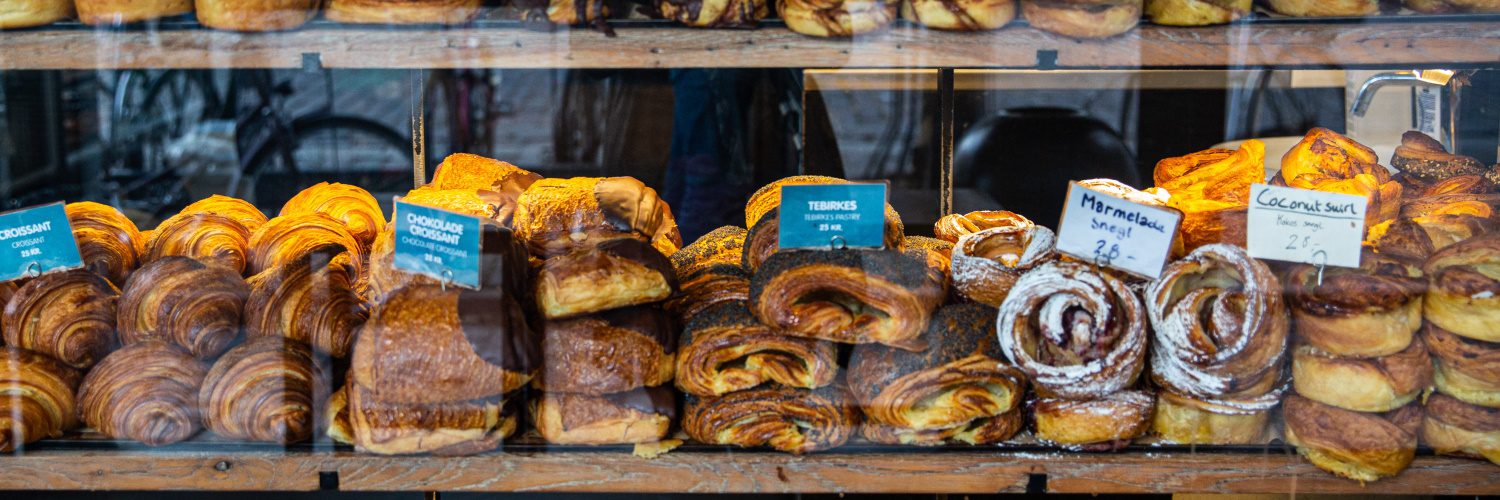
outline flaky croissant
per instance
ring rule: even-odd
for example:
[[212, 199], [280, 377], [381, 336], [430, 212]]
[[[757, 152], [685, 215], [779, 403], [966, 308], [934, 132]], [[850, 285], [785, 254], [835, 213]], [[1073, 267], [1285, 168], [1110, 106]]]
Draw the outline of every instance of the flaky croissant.
[[317, 404], [327, 400], [328, 383], [308, 348], [281, 338], [271, 337], [252, 340], [228, 351], [214, 363], [205, 376], [199, 395], [204, 427], [220, 436], [235, 439], [286, 444], [312, 439], [316, 425]]
[[87, 369], [105, 356], [116, 344], [115, 326], [119, 291], [103, 277], [85, 270], [76, 270], [43, 275], [29, 281], [17, 291], [5, 307], [0, 327], [7, 345], [44, 353], [74, 368]]
[[82, 421], [107, 436], [135, 440], [151, 446], [170, 444], [190, 438], [199, 431], [201, 423], [197, 392], [209, 368], [182, 348], [164, 341], [152, 339], [128, 345], [110, 354], [86, 375], [79, 388], [78, 399]]
[[0, 452], [7, 453], [40, 439], [60, 436], [77, 425], [77, 405], [74, 395], [82, 377], [81, 373], [46, 355], [12, 347], [0, 348]]
[[677, 359], [676, 386], [685, 393], [701, 396], [717, 396], [774, 382], [783, 386], [808, 389], [822, 387], [832, 383], [838, 373], [837, 353], [832, 342], [786, 335], [761, 323], [751, 315], [745, 301], [728, 301], [707, 308], [689, 318]]
[[368, 316], [364, 304], [354, 289], [354, 279], [341, 261], [350, 258], [341, 246], [330, 245], [321, 250], [314, 250], [301, 257], [250, 279], [251, 291], [245, 304], [244, 315], [245, 332], [248, 338], [281, 337], [307, 346], [335, 358], [344, 358], [349, 354], [356, 333]]
[[207, 213], [172, 216], [151, 232], [142, 261], [148, 263], [169, 256], [189, 257], [208, 265], [222, 267], [238, 274], [244, 273], [249, 256], [249, 246], [250, 230], [229, 216]]
[[367, 252], [376, 236], [384, 228], [386, 219], [378, 201], [367, 191], [356, 186], [338, 183], [322, 182], [304, 189], [283, 205], [279, 215], [283, 217], [302, 214], [322, 213], [344, 223], [349, 233], [359, 244], [358, 251]]
[[66, 205], [65, 209], [84, 263], [88, 269], [104, 277], [117, 286], [121, 286], [139, 264], [139, 256], [144, 252], [145, 241], [135, 224], [113, 207], [91, 202], [77, 202]]
[[846, 343], [878, 343], [915, 351], [927, 348], [920, 337], [933, 311], [944, 299], [944, 291], [932, 280], [925, 262], [902, 252], [876, 250], [783, 251], [767, 259], [751, 281], [751, 311], [764, 323], [794, 335]]
[[842, 385], [835, 384], [816, 390], [807, 390], [770, 386], [729, 393], [718, 397], [688, 397], [682, 427], [695, 440], [705, 443], [746, 447], [767, 446], [789, 453], [800, 454], [832, 449], [844, 444], [857, 432], [861, 419], [853, 400]]
[[187, 257], [164, 257], [145, 266], [128, 281], [119, 301], [118, 327], [121, 344], [134, 344], [154, 337], [174, 343], [202, 359], [210, 359], [218, 356], [239, 339], [243, 309], [251, 288], [238, 274], [220, 267], [210, 267]]
[[252, 204], [241, 199], [219, 195], [214, 195], [190, 204], [179, 212], [179, 215], [208, 214], [215, 214], [227, 217], [239, 223], [252, 233], [268, 221], [265, 214]]
[[[330, 244], [339, 245], [356, 255], [364, 248], [348, 230], [343, 222], [321, 213], [304, 213], [295, 215], [277, 217], [269, 221], [252, 234], [250, 240], [250, 261], [246, 274], [253, 276], [297, 259], [314, 250]], [[349, 259], [355, 275], [364, 276], [364, 259]]]
[[1271, 182], [1275, 185], [1362, 196], [1367, 199], [1366, 228], [1395, 217], [1400, 213], [1403, 188], [1378, 161], [1378, 156], [1369, 148], [1333, 131], [1323, 128], [1314, 128], [1295, 146], [1282, 157], [1282, 168]]

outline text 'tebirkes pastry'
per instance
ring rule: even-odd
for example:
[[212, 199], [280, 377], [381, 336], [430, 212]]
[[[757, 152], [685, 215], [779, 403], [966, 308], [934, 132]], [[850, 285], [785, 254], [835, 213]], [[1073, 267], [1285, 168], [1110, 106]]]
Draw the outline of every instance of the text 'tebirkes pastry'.
[[117, 343], [115, 328], [119, 291], [104, 278], [82, 269], [65, 272], [48, 274], [30, 280], [15, 292], [3, 309], [0, 326], [6, 345], [43, 353], [71, 367], [85, 371], [105, 356]]
[[1448, 247], [1433, 254], [1423, 266], [1423, 271], [1431, 280], [1423, 301], [1424, 313], [1426, 320], [1450, 332], [1473, 339], [1488, 342], [1500, 342], [1500, 233], [1489, 233]]
[[768, 258], [751, 280], [751, 311], [764, 323], [793, 335], [857, 344], [876, 343], [916, 351], [927, 348], [921, 337], [932, 312], [944, 299], [943, 290], [932, 280], [925, 262], [905, 253], [879, 250], [782, 251]]
[[547, 258], [537, 272], [535, 283], [535, 293], [537, 304], [544, 316], [550, 319], [578, 316], [617, 308], [663, 301], [672, 296], [678, 285], [670, 260], [646, 242], [631, 237], [600, 241], [588, 247], [573, 248], [565, 253]]
[[1130, 31], [1138, 24], [1142, 13], [1142, 0], [1020, 0], [1023, 16], [1034, 28], [1061, 35], [1077, 38], [1107, 38]]
[[68, 203], [65, 208], [84, 264], [86, 268], [104, 277], [117, 287], [121, 286], [139, 264], [139, 257], [144, 251], [146, 241], [134, 223], [113, 207], [91, 202]]
[[654, 387], [672, 382], [676, 362], [677, 336], [676, 327], [666, 313], [654, 306], [635, 306], [569, 319], [545, 321], [543, 325], [542, 369], [532, 384], [543, 391], [598, 395], [623, 392], [643, 387]]
[[1414, 266], [1386, 255], [1365, 251], [1357, 268], [1326, 268], [1320, 272], [1316, 267], [1304, 265], [1293, 268], [1287, 275], [1288, 297], [1300, 340], [1324, 352], [1340, 356], [1373, 357], [1390, 355], [1405, 350], [1422, 324], [1423, 295], [1427, 286], [1421, 271]]
[[1009, 293], [1015, 282], [1026, 272], [1057, 257], [1055, 246], [1056, 237], [1050, 229], [1033, 224], [1030, 220], [1018, 214], [1005, 212], [1007, 222], [995, 222], [989, 227], [960, 236], [952, 249], [950, 269], [954, 290], [966, 299], [996, 308]]
[[1351, 411], [1320, 403], [1294, 394], [1285, 399], [1283, 412], [1286, 423], [1285, 436], [1288, 443], [1294, 446], [1301, 455], [1320, 468], [1342, 477], [1364, 482], [1371, 482], [1396, 475], [1409, 466], [1415, 455], [1418, 434], [1423, 419], [1421, 407], [1414, 403], [1386, 413], [1368, 413]]
[[152, 338], [158, 338], [183, 347], [200, 359], [216, 358], [239, 339], [245, 302], [250, 294], [250, 287], [238, 274], [220, 267], [210, 267], [187, 257], [166, 257], [148, 264], [131, 277], [120, 295], [118, 320], [119, 336], [122, 344], [132, 344]]
[[321, 367], [315, 364], [312, 351], [304, 346], [276, 336], [251, 340], [228, 351], [214, 363], [205, 376], [199, 395], [204, 427], [216, 434], [231, 439], [287, 444], [306, 441], [312, 438], [316, 429], [318, 405], [327, 400], [329, 389]]
[[840, 383], [813, 390], [805, 390], [771, 385], [714, 397], [688, 396], [682, 427], [692, 438], [702, 443], [750, 447], [767, 446], [783, 452], [802, 454], [831, 449], [843, 445], [857, 432], [861, 421], [860, 414], [853, 398]]
[[544, 258], [563, 254], [575, 249], [588, 249], [604, 241], [623, 238], [636, 239], [648, 243], [665, 256], [676, 252], [683, 244], [671, 209], [653, 190], [634, 178], [626, 177], [594, 178], [579, 177], [570, 179], [550, 178], [536, 181], [520, 196], [515, 216], [517, 234], [524, 237], [533, 255]]
[[164, 445], [186, 440], [198, 432], [201, 424], [197, 393], [209, 368], [184, 349], [162, 340], [151, 339], [125, 346], [107, 356], [86, 375], [79, 388], [78, 399], [79, 411], [84, 423], [109, 437], [130, 439], [152, 446]]
[[284, 204], [279, 215], [283, 217], [302, 214], [322, 213], [344, 223], [348, 232], [359, 244], [359, 248], [350, 251], [367, 252], [377, 235], [383, 230], [386, 220], [378, 201], [367, 191], [356, 186], [346, 184], [322, 182], [303, 190]]
[[714, 305], [688, 318], [677, 360], [676, 386], [685, 393], [701, 396], [716, 396], [772, 383], [794, 388], [813, 389], [831, 384], [839, 372], [837, 353], [832, 342], [788, 335], [761, 323], [751, 315], [745, 301], [730, 301]]
[[676, 394], [669, 387], [653, 387], [600, 396], [560, 393], [547, 393], [539, 395], [530, 402], [529, 412], [539, 434], [549, 443], [591, 445], [649, 443], [665, 439], [677, 414]]
[[13, 347], [2, 347], [0, 351], [0, 453], [7, 453], [40, 439], [60, 437], [63, 432], [77, 426], [78, 414], [75, 393], [83, 376], [80, 372], [46, 355]]
[[[747, 234], [744, 242], [742, 265], [746, 271], [753, 274], [768, 257], [779, 250], [779, 209], [781, 202], [781, 190], [782, 186], [799, 185], [842, 184], [850, 181], [838, 178], [823, 176], [804, 175], [784, 178], [763, 186], [750, 196], [745, 209]], [[898, 249], [903, 247], [904, 227], [899, 216], [891, 205], [886, 204], [883, 243], [885, 249]], [[830, 248], [834, 246], [830, 241]]]

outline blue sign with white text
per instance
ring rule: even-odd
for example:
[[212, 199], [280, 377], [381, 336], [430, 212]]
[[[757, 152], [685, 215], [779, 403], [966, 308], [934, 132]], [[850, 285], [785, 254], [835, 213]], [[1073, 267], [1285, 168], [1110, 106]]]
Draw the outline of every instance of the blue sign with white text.
[[64, 204], [60, 202], [0, 214], [0, 283], [57, 271], [83, 268], [83, 262], [66, 213]]
[[394, 266], [398, 269], [428, 276], [452, 285], [476, 289], [480, 287], [481, 247], [482, 222], [476, 217], [404, 202], [397, 197], [395, 201], [395, 231]]
[[884, 212], [887, 201], [887, 185], [883, 183], [851, 183], [846, 184], [790, 185], [781, 187], [778, 244], [780, 249], [880, 248], [884, 246]]

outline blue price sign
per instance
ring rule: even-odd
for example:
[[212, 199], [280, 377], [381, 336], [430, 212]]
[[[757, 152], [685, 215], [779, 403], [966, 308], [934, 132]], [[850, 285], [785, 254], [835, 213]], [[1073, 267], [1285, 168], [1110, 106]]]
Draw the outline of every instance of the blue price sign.
[[480, 287], [481, 245], [482, 222], [476, 217], [424, 206], [407, 203], [398, 198], [394, 202], [395, 228], [394, 265], [398, 269], [431, 277], [449, 284], [475, 289]]
[[792, 185], [781, 187], [778, 244], [780, 249], [880, 248], [884, 246], [884, 212], [887, 201], [887, 185], [883, 183], [851, 183], [847, 184]]
[[0, 214], [0, 282], [4, 282], [51, 272], [80, 268], [84, 265], [63, 204], [59, 202]]

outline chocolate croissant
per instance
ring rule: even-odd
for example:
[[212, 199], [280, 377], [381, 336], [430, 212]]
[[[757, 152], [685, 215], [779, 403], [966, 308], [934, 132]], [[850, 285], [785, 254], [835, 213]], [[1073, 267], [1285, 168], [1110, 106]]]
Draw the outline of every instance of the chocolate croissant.
[[1322, 404], [1297, 395], [1291, 395], [1285, 400], [1283, 413], [1286, 421], [1285, 437], [1289, 444], [1316, 466], [1339, 476], [1363, 482], [1370, 482], [1397, 475], [1411, 463], [1415, 454], [1418, 434], [1423, 418], [1421, 406], [1410, 404], [1389, 412], [1381, 413], [1356, 412]]
[[386, 219], [378, 201], [366, 190], [352, 185], [337, 183], [321, 182], [301, 191], [284, 204], [279, 215], [283, 217], [302, 214], [322, 213], [344, 223], [349, 233], [359, 244], [358, 251], [367, 252], [377, 235], [384, 227]]
[[798, 455], [836, 448], [846, 443], [859, 429], [861, 418], [853, 399], [842, 385], [836, 384], [813, 390], [768, 386], [711, 397], [688, 396], [682, 426], [688, 435], [702, 443], [748, 447], [769, 446], [777, 450]]
[[207, 265], [225, 268], [242, 275], [249, 259], [249, 240], [251, 233], [243, 224], [227, 216], [209, 213], [180, 214], [167, 219], [152, 232], [142, 259], [143, 263], [149, 263], [168, 256], [178, 256], [192, 258]]
[[204, 428], [226, 438], [285, 444], [307, 441], [313, 436], [316, 425], [317, 404], [327, 400], [328, 383], [307, 347], [278, 338], [263, 338], [253, 340], [231, 349], [215, 362], [206, 375], [199, 393]]
[[334, 358], [344, 358], [349, 354], [357, 331], [367, 318], [367, 312], [361, 299], [354, 289], [354, 280], [341, 260], [350, 258], [341, 246], [331, 245], [320, 251], [312, 251], [302, 257], [252, 278], [250, 291], [244, 309], [244, 325], [247, 338], [281, 337], [309, 347]]
[[532, 254], [541, 257], [550, 257], [563, 254], [575, 249], [588, 249], [604, 241], [622, 238], [636, 239], [648, 243], [665, 256], [677, 251], [683, 243], [670, 207], [653, 190], [634, 178], [626, 177], [594, 178], [579, 177], [570, 179], [550, 178], [536, 181], [520, 196], [514, 218], [517, 232], [525, 238]]
[[220, 267], [210, 267], [187, 257], [165, 257], [148, 264], [130, 278], [121, 295], [119, 302], [118, 327], [121, 344], [134, 344], [150, 338], [159, 338], [179, 345], [201, 359], [212, 359], [221, 354], [239, 339], [245, 302], [250, 294], [250, 287], [238, 274]]
[[751, 315], [745, 301], [730, 301], [711, 306], [689, 317], [677, 359], [676, 386], [685, 393], [700, 396], [715, 396], [756, 387], [768, 382], [794, 388], [811, 389], [830, 385], [834, 380], [839, 370], [837, 353], [833, 344], [826, 341], [790, 336], [764, 325]]
[[571, 319], [546, 321], [543, 326], [542, 352], [543, 356], [542, 370], [532, 382], [534, 386], [544, 391], [596, 395], [623, 392], [643, 387], [655, 387], [671, 382], [675, 369], [678, 330], [666, 313], [656, 307], [636, 306]]
[[490, 218], [505, 227], [512, 227], [514, 214], [520, 194], [543, 177], [505, 162], [466, 153], [456, 153], [447, 157], [437, 168], [430, 183], [426, 187], [441, 190], [467, 190], [474, 191], [498, 209]]
[[89, 426], [110, 437], [131, 439], [153, 447], [186, 440], [198, 432], [201, 426], [198, 399], [198, 391], [209, 368], [182, 348], [164, 341], [152, 339], [124, 346], [106, 357], [85, 376], [79, 388], [78, 399], [82, 420]]
[[544, 316], [550, 319], [565, 318], [623, 307], [658, 302], [668, 299], [677, 290], [678, 284], [670, 261], [646, 242], [631, 237], [601, 241], [590, 247], [575, 248], [563, 254], [547, 258], [538, 271], [535, 283], [535, 293], [537, 304]]
[[[364, 248], [346, 227], [344, 222], [321, 213], [302, 213], [273, 218], [252, 234], [250, 240], [250, 260], [246, 275], [256, 275], [299, 258], [314, 250], [330, 244], [337, 245], [356, 255]], [[350, 259], [350, 263], [356, 276], [364, 276], [364, 259]]]
[[1460, 336], [1429, 323], [1423, 330], [1423, 336], [1435, 362], [1433, 384], [1438, 392], [1451, 396], [1469, 404], [1500, 409], [1500, 344], [1480, 341]]
[[84, 269], [43, 275], [30, 280], [16, 291], [4, 308], [0, 328], [6, 345], [43, 353], [71, 367], [86, 370], [106, 355], [117, 344], [115, 329], [119, 291], [102, 277]]
[[1423, 271], [1431, 280], [1423, 300], [1424, 314], [1426, 320], [1450, 332], [1473, 339], [1488, 342], [1500, 342], [1500, 281], [1490, 269], [1500, 262], [1500, 233], [1491, 233], [1472, 238], [1434, 253], [1423, 265]]
[[1473, 405], [1441, 393], [1428, 396], [1424, 405], [1425, 415], [1421, 431], [1421, 442], [1431, 447], [1439, 454], [1482, 458], [1500, 465], [1500, 408]]
[[763, 323], [795, 335], [847, 343], [877, 343], [919, 352], [927, 347], [921, 337], [933, 310], [945, 300], [943, 290], [932, 281], [925, 262], [905, 253], [878, 250], [784, 251], [769, 258], [751, 280], [751, 310]]
[[208, 214], [215, 214], [227, 217], [239, 223], [252, 233], [268, 221], [265, 214], [253, 204], [237, 198], [219, 195], [214, 195], [190, 204], [179, 212], [179, 215]]
[[1319, 270], [1311, 266], [1297, 266], [1287, 276], [1288, 295], [1300, 340], [1328, 353], [1342, 356], [1373, 357], [1390, 355], [1406, 349], [1422, 324], [1423, 295], [1428, 287], [1421, 270], [1399, 259], [1366, 251], [1358, 268], [1329, 268], [1322, 271], [1322, 281], [1319, 285]]
[[356, 384], [350, 383], [330, 397], [326, 411], [329, 436], [336, 441], [354, 445], [357, 451], [387, 455], [425, 453], [450, 456], [477, 454], [498, 448], [503, 439], [513, 434], [519, 425], [515, 405], [500, 397], [464, 401], [421, 403], [395, 403], [379, 400], [368, 390]]
[[86, 268], [104, 277], [117, 286], [122, 286], [126, 280], [139, 264], [139, 257], [144, 251], [145, 241], [135, 224], [113, 207], [91, 202], [76, 202], [65, 205], [65, 209]]
[[848, 382], [867, 419], [866, 428], [891, 427], [890, 431], [873, 435], [877, 440], [892, 434], [898, 444], [936, 445], [948, 440], [977, 444], [995, 443], [1008, 439], [1019, 429], [1010, 415], [1019, 413], [1025, 389], [1023, 374], [1003, 361], [1004, 356], [994, 339], [995, 309], [977, 304], [960, 304], [943, 307], [936, 312], [924, 335], [930, 348], [919, 353], [877, 345], [857, 345], [851, 353]]
[[60, 437], [62, 433], [77, 426], [77, 405], [74, 395], [83, 376], [80, 372], [46, 355], [12, 347], [0, 348], [0, 452], [7, 453], [40, 439]]
[[677, 412], [675, 393], [668, 387], [653, 387], [599, 396], [559, 393], [541, 394], [530, 402], [529, 412], [538, 432], [548, 443], [592, 445], [646, 443], [659, 441], [666, 437]]
[[962, 235], [953, 246], [951, 272], [955, 292], [966, 299], [996, 308], [1006, 297], [1014, 284], [1025, 272], [1057, 257], [1054, 233], [1045, 227], [1037, 226], [1023, 216], [1012, 214], [1007, 223], [996, 223], [991, 227]]

